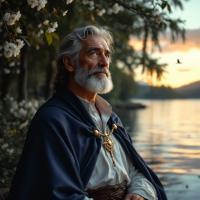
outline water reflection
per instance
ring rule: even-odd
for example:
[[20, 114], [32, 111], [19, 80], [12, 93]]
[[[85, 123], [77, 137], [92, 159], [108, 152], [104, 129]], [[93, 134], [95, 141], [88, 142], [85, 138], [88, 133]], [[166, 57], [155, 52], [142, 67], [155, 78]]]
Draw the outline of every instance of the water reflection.
[[142, 103], [148, 106], [147, 109], [127, 111], [116, 111], [117, 115], [121, 118], [123, 124], [131, 136], [133, 141], [133, 144], [136, 149], [144, 159], [147, 164], [156, 172], [164, 185], [167, 195], [170, 200], [188, 200], [189, 198], [194, 199], [200, 199], [200, 100], [163, 100], [165, 101], [157, 100], [138, 100], [134, 102]]

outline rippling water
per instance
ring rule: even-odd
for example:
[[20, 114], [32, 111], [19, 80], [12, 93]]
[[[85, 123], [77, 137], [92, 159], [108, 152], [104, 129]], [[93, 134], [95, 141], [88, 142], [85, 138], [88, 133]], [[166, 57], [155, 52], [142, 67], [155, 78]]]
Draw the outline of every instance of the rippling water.
[[164, 186], [169, 200], [200, 200], [200, 99], [196, 100], [133, 100], [133, 102], [139, 102], [148, 106], [146, 109], [133, 110], [127, 111], [116, 111], [116, 113], [121, 119], [124, 126], [132, 137], [133, 145], [146, 162], [156, 173], [162, 182]]

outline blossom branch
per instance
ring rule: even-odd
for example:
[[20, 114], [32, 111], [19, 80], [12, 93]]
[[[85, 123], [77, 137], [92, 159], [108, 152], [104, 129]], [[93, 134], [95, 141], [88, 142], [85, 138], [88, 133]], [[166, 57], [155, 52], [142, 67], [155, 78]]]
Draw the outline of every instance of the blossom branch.
[[119, 4], [120, 5], [129, 10], [135, 13], [136, 14], [142, 15], [147, 17], [151, 17], [151, 16], [144, 13], [138, 11], [138, 9], [134, 7], [130, 7], [122, 2], [118, 0], [110, 0], [112, 1]]
[[11, 35], [13, 34], [11, 33], [10, 33], [8, 29], [5, 21], [3, 17], [3, 14], [0, 9], [0, 12], [2, 16], [3, 21], [5, 24], [6, 31]]

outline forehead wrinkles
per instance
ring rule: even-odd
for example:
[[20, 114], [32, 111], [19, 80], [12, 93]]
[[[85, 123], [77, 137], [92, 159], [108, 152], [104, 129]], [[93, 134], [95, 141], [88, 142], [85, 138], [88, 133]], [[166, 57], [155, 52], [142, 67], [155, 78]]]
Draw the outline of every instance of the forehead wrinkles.
[[85, 49], [86, 53], [88, 49], [92, 47], [97, 47], [103, 50], [107, 50], [111, 51], [110, 50], [106, 42], [102, 37], [98, 36], [88, 36], [88, 39], [82, 42], [83, 44], [83, 48]]

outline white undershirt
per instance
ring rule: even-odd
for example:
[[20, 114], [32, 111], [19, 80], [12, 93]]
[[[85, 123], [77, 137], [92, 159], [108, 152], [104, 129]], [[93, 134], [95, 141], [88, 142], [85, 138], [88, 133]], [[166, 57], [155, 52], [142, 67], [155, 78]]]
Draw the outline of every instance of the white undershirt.
[[[134, 194], [132, 193], [138, 194], [142, 196], [148, 200], [157, 200], [156, 191], [154, 187], [145, 177], [145, 176], [134, 167], [129, 157], [117, 139], [114, 134], [110, 135], [111, 139], [115, 142], [114, 145], [114, 149], [113, 154], [116, 165], [114, 168], [113, 162], [111, 158], [110, 153], [102, 146], [93, 172], [89, 181], [86, 187], [85, 192], [89, 189], [94, 189], [108, 185], [114, 185], [119, 184], [126, 180], [127, 182], [127, 194]], [[110, 129], [107, 124], [108, 121], [111, 115], [112, 109], [111, 105], [101, 97], [97, 95], [95, 101], [96, 106], [97, 106], [101, 114], [101, 119], [93, 103], [87, 101], [78, 96], [77, 96], [81, 101], [91, 116], [96, 126], [101, 133], [110, 133]], [[85, 197], [85, 200], [92, 200], [92, 198]]]

